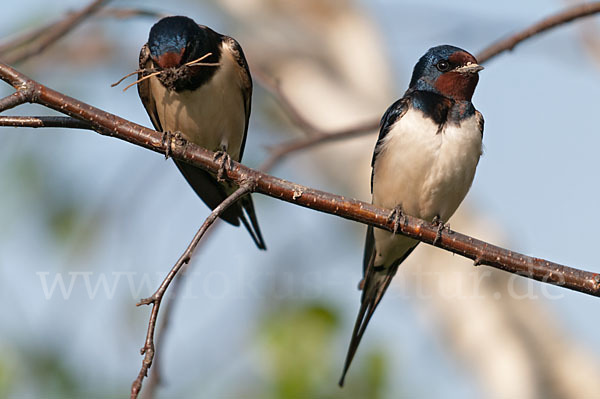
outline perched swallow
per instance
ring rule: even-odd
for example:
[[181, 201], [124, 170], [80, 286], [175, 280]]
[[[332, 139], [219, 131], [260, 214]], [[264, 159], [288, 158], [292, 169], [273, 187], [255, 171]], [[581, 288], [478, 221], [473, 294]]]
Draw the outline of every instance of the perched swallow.
[[[138, 83], [139, 96], [156, 130], [166, 132], [180, 132], [186, 140], [236, 161], [241, 161], [245, 144], [251, 107], [252, 81], [248, 65], [241, 47], [233, 38], [220, 34], [205, 26], [196, 24], [192, 19], [182, 16], [174, 16], [161, 19], [151, 28], [148, 41], [141, 49], [139, 61], [140, 69], [139, 78], [148, 77]], [[236, 189], [235, 185], [218, 179], [215, 175], [175, 159], [176, 165], [200, 198], [213, 210]], [[221, 218], [236, 226], [242, 222], [259, 249], [266, 249], [258, 224], [252, 200], [249, 194], [221, 214]], [[146, 77], [154, 72], [159, 72], [153, 76]]]
[[[382, 117], [379, 136], [372, 159], [371, 191], [373, 204], [394, 210], [391, 216], [398, 218], [402, 213], [437, 223], [448, 220], [465, 197], [472, 183], [481, 153], [484, 121], [482, 115], [474, 107], [471, 100], [478, 81], [478, 72], [483, 69], [472, 55], [457, 47], [444, 45], [430, 48], [415, 65], [409, 87], [404, 96], [390, 107]], [[362, 291], [361, 303], [339, 385], [343, 385], [345, 376], [369, 321], [400, 265], [416, 247], [420, 241], [368, 226], [363, 262], [364, 277], [360, 284]]]

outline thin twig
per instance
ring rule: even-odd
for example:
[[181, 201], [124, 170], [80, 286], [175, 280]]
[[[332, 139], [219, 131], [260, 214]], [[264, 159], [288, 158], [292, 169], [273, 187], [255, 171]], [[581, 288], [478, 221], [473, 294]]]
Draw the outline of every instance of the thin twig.
[[49, 29], [55, 26], [58, 22], [53, 22], [30, 30], [20, 34], [15, 35], [12, 37], [5, 38], [5, 40], [0, 45], [0, 55], [10, 51], [23, 46], [37, 39], [41, 36]]
[[224, 211], [244, 196], [253, 191], [255, 184], [250, 178], [242, 183], [238, 189], [228, 197], [218, 206], [210, 214], [197, 232], [187, 248], [175, 264], [155, 293], [151, 296], [140, 301], [137, 306], [153, 304], [147, 332], [145, 343], [141, 350], [141, 354], [145, 355], [143, 360], [141, 369], [131, 388], [131, 398], [136, 399], [141, 389], [143, 380], [152, 364], [155, 352], [154, 337], [159, 308], [165, 293], [167, 289], [181, 268], [186, 264], [188, 264], [198, 244], [205, 233]]
[[[194, 60], [188, 62], [183, 65], [185, 66], [189, 66], [198, 63], [212, 55], [212, 54], [210, 51], [202, 56]], [[210, 63], [205, 65], [217, 66], [220, 64], [218, 63]]]
[[[139, 69], [133, 72], [129, 73], [121, 78], [116, 82], [110, 85], [112, 87], [116, 87], [127, 78], [136, 74], [144, 73], [148, 73], [125, 87], [122, 92], [124, 92], [131, 87], [141, 82], [154, 76], [160, 75], [164, 71], [161, 69], [157, 70], [152, 68], [150, 69]], [[202, 63], [201, 61], [213, 54], [209, 52], [198, 58], [194, 60], [188, 62], [177, 68], [181, 68], [195, 66], [219, 66], [219, 63]]]
[[591, 2], [568, 8], [558, 13], [546, 18], [523, 30], [505, 39], [497, 41], [483, 50], [476, 56], [477, 60], [481, 63], [485, 62], [505, 51], [512, 50], [518, 44], [533, 36], [556, 27], [581, 18], [595, 14], [600, 12], [600, 2]]
[[134, 8], [105, 8], [99, 12], [97, 16], [106, 17], [112, 17], [120, 19], [127, 19], [140, 16], [143, 17], [149, 17], [159, 19], [169, 16], [170, 14], [160, 12], [148, 9]]
[[[69, 12], [64, 19], [46, 24], [40, 27], [35, 28], [9, 38], [0, 44], [0, 55], [5, 54], [18, 48], [38, 40], [58, 25], [63, 24], [65, 19], [69, 19], [74, 13]], [[110, 17], [120, 19], [126, 19], [139, 16], [144, 17], [149, 17], [158, 19], [171, 15], [147, 9], [121, 8], [110, 8], [104, 7], [94, 13], [99, 17]], [[61, 37], [56, 37], [55, 40], [57, 40]], [[86, 16], [94, 16], [90, 14]]]
[[[168, 330], [171, 315], [179, 296], [179, 291], [182, 285], [188, 269], [191, 266], [187, 263], [179, 272], [170, 287], [170, 293], [166, 298], [166, 302], [161, 311], [161, 322], [155, 335], [155, 353], [149, 377], [141, 397], [145, 399], [153, 399], [158, 386], [162, 384], [162, 377], [160, 369], [160, 361], [162, 357], [162, 351]], [[209, 230], [205, 233], [201, 243], [206, 246], [207, 241], [215, 232], [218, 227], [222, 225], [217, 218]], [[196, 247], [195, 254], [198, 254], [199, 248]]]
[[113, 83], [109, 86], [113, 87], [116, 87], [126, 79], [131, 76], [136, 75], [138, 74], [147, 71], [144, 69], [139, 69], [137, 70], [127, 74], [121, 78], [116, 82]]
[[266, 74], [259, 68], [253, 68], [253, 79], [257, 81], [261, 86], [277, 99], [284, 112], [290, 119], [292, 123], [308, 136], [321, 135], [328, 134], [325, 131], [313, 124], [310, 120], [303, 116], [282, 89], [279, 81]]
[[357, 137], [373, 132], [380, 126], [378, 121], [369, 121], [346, 128], [328, 131], [321, 128], [315, 125], [301, 114], [282, 89], [278, 81], [263, 73], [260, 69], [256, 68], [253, 74], [254, 79], [265, 89], [278, 100], [279, 105], [283, 108], [284, 113], [289, 117], [291, 122], [299, 128], [306, 136], [299, 139], [293, 139], [269, 148], [270, 155], [259, 168], [260, 170], [269, 171], [287, 155], [325, 143]]
[[[62, 20], [44, 30], [39, 40], [33, 40], [30, 44], [26, 45], [19, 50], [19, 48], [11, 48], [14, 50], [2, 55], [3, 63], [13, 64], [21, 62], [44, 51], [49, 46], [57, 41], [76, 27], [88, 17], [92, 15], [99, 10], [108, 0], [95, 0], [79, 11], [69, 14]], [[10, 50], [11, 46], [7, 44], [3, 46]]]
[[[160, 369], [160, 361], [162, 358], [162, 350], [165, 345], [166, 332], [170, 323], [170, 318], [178, 296], [179, 290], [190, 265], [185, 264], [175, 278], [170, 288], [170, 294], [165, 298], [166, 304], [162, 307], [160, 324], [157, 328], [157, 331], [155, 335], [154, 356], [150, 370], [150, 374], [144, 387], [144, 389], [141, 393], [141, 398], [146, 399], [154, 399], [157, 388], [162, 382], [162, 377]], [[214, 230], [212, 228], [209, 232]]]
[[[139, 69], [127, 74], [121, 78], [116, 82], [111, 84], [111, 87], [116, 87], [122, 82], [129, 77], [141, 73], [149, 73], [153, 76], [157, 75], [159, 71], [155, 69]], [[199, 58], [189, 62], [188, 62], [183, 66], [191, 66], [200, 65], [209, 66], [207, 65], [214, 66], [218, 66], [218, 63], [213, 63], [209, 64], [205, 63], [201, 63], [199, 62], [213, 54], [209, 52]], [[146, 76], [141, 79], [133, 83], [135, 84], [151, 76]], [[123, 90], [124, 92], [129, 86]]]
[[138, 79], [134, 82], [126, 86], [123, 90], [123, 92], [124, 92], [131, 87], [138, 84], [138, 83], [142, 81], [158, 75], [162, 73], [162, 71], [157, 71], [146, 75], [145, 75]]
[[290, 140], [281, 144], [274, 146], [269, 149], [270, 156], [258, 169], [267, 172], [271, 170], [276, 164], [289, 154], [297, 152], [330, 142], [363, 136], [366, 132], [374, 132], [378, 127], [379, 123], [375, 121], [368, 121], [364, 123], [355, 125], [346, 129], [342, 129], [328, 133], [321, 133], [301, 139]]

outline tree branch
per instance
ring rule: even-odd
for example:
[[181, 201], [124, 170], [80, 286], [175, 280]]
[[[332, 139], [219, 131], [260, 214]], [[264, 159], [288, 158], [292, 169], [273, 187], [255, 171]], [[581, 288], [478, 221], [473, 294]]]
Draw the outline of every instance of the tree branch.
[[141, 350], [141, 354], [145, 355], [143, 360], [141, 369], [136, 380], [132, 383], [131, 394], [132, 399], [136, 399], [141, 389], [143, 380], [151, 366], [154, 356], [155, 351], [154, 340], [154, 334], [156, 327], [156, 323], [161, 302], [167, 289], [181, 268], [186, 264], [188, 264], [199, 242], [206, 232], [223, 212], [242, 197], [253, 191], [254, 183], [251, 177], [241, 183], [238, 189], [228, 197], [218, 206], [213, 210], [199, 229], [187, 248], [178, 260], [155, 293], [150, 297], [141, 300], [136, 306], [147, 305], [153, 304], [149, 321], [145, 343]]
[[299, 139], [293, 139], [269, 148], [270, 156], [258, 169], [268, 172], [279, 162], [289, 154], [310, 148], [325, 143], [357, 137], [373, 132], [378, 129], [379, 121], [375, 120], [369, 121], [342, 129], [327, 131], [315, 125], [308, 119], [303, 116], [283, 91], [278, 81], [263, 73], [260, 69], [256, 68], [253, 73], [253, 78], [278, 101], [284, 112], [290, 119], [291, 123], [299, 128], [307, 136]]
[[523, 30], [504, 39], [498, 41], [485, 48], [476, 57], [480, 63], [486, 62], [505, 51], [512, 51], [516, 45], [536, 35], [556, 27], [581, 18], [593, 15], [600, 12], [600, 2], [591, 2], [568, 8], [558, 13], [546, 18]]
[[305, 134], [309, 137], [320, 135], [325, 133], [322, 129], [313, 124], [309, 119], [305, 118], [282, 89], [279, 80], [273, 78], [265, 73], [259, 68], [253, 68], [252, 78], [256, 81], [275, 98], [277, 99], [279, 105], [290, 120], [295, 125]]
[[[507, 250], [448, 229], [441, 232], [438, 240], [438, 228], [427, 221], [406, 215], [398, 226], [388, 218], [390, 211], [368, 203], [317, 190], [290, 182], [249, 168], [236, 162], [232, 162], [232, 167], [226, 171], [226, 178], [239, 184], [249, 181], [257, 182], [253, 191], [298, 205], [390, 231], [396, 231], [402, 234], [449, 251], [471, 259], [478, 265], [486, 265], [534, 279], [595, 296], [600, 296], [600, 275]], [[213, 153], [178, 137], [173, 137], [169, 143], [163, 133], [152, 130], [96, 108], [48, 88], [28, 78], [7, 65], [0, 63], [0, 78], [9, 83], [18, 90], [28, 94], [28, 101], [43, 105], [78, 119], [88, 121], [96, 131], [127, 141], [159, 153], [171, 152], [172, 157], [216, 174], [220, 166]]]
[[[88, 122], [70, 117], [48, 116], [0, 116], [0, 126], [13, 127], [21, 127], [40, 128], [44, 127], [51, 128], [66, 128], [81, 129], [94, 130], [93, 126]], [[2, 108], [0, 99], [0, 101], [0, 111]]]
[[[161, 315], [162, 319], [160, 324], [156, 327], [154, 351], [154, 356], [149, 376], [143, 392], [142, 398], [147, 399], [152, 399], [156, 397], [156, 390], [163, 382], [159, 364], [162, 357], [162, 349], [158, 343], [164, 344], [169, 327], [171, 315], [178, 297], [185, 277], [191, 264], [186, 264], [181, 269], [171, 284], [170, 289], [170, 294], [166, 298], [166, 303], [162, 306]], [[221, 225], [218, 218], [213, 224], [209, 230], [205, 233], [201, 242], [206, 246], [207, 241], [211, 235], [215, 233], [217, 227]], [[199, 249], [197, 246], [193, 253], [196, 254]]]
[[58, 22], [36, 30], [32, 33], [26, 33], [12, 41], [1, 46], [2, 61], [9, 64], [13, 64], [21, 62], [44, 51], [49, 46], [71, 31], [87, 18], [102, 8], [102, 6], [110, 0], [94, 0], [81, 10], [67, 15], [65, 18]]
[[135, 17], [148, 17], [152, 18], [159, 19], [166, 17], [173, 14], [171, 14], [155, 11], [150, 9], [134, 8], [124, 8], [120, 7], [118, 8], [105, 8], [98, 13], [98, 16], [107, 17], [111, 17], [119, 19], [127, 19]]
[[22, 92], [18, 91], [14, 93], [1, 99], [0, 100], [0, 112], [13, 108], [19, 105], [23, 104], [28, 101], [27, 96]]
[[372, 121], [328, 133], [320, 133], [301, 139], [290, 140], [281, 144], [269, 148], [270, 156], [258, 169], [266, 172], [270, 171], [273, 167], [287, 155], [314, 147], [325, 143], [362, 136], [366, 133], [374, 132], [378, 127], [378, 122]]

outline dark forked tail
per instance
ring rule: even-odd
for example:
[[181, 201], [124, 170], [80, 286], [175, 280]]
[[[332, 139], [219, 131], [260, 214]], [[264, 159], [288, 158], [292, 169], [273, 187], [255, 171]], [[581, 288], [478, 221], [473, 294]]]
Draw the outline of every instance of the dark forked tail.
[[340, 387], [343, 387], [345, 377], [365, 331], [369, 322], [398, 269], [399, 265], [407, 258], [417, 245], [416, 244], [407, 250], [402, 257], [393, 262], [392, 265], [386, 268], [379, 266], [374, 266], [375, 253], [375, 249], [373, 233], [373, 227], [368, 226], [364, 260], [366, 266], [364, 270], [364, 278], [361, 283], [361, 287], [363, 291], [361, 298], [361, 304], [352, 335], [344, 366], [342, 375], [338, 383]]
[[[266, 245], [262, 236], [258, 223], [252, 199], [250, 194], [240, 199], [241, 206], [244, 210], [246, 215], [244, 213], [240, 211], [239, 217], [242, 222], [250, 234], [258, 248], [262, 250], [266, 250]], [[247, 215], [250, 220], [250, 223], [246, 217]]]
[[343, 386], [345, 377], [364, 333], [371, 318], [374, 312], [382, 298], [398, 268], [399, 263], [387, 269], [381, 270], [374, 270], [373, 265], [373, 261], [371, 260], [368, 267], [364, 282], [363, 293], [359, 312], [355, 324], [346, 358], [342, 375], [339, 381], [339, 387]]

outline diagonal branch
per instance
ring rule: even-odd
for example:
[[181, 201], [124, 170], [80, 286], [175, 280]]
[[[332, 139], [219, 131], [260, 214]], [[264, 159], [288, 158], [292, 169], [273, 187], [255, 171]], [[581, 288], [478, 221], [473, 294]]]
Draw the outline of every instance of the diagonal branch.
[[476, 57], [478, 61], [482, 63], [490, 60], [503, 52], [513, 50], [516, 45], [536, 35], [559, 26], [578, 19], [600, 13], [600, 2], [591, 2], [568, 8], [558, 13], [548, 17], [523, 30], [504, 39], [498, 41], [485, 48]]
[[120, 7], [118, 8], [105, 8], [98, 13], [98, 16], [105, 17], [111, 17], [119, 19], [127, 19], [135, 17], [148, 17], [152, 18], [159, 19], [169, 16], [170, 14], [149, 9], [137, 8], [126, 8]]
[[20, 91], [14, 93], [1, 99], [0, 100], [0, 112], [2, 112], [15, 107], [22, 104], [26, 103], [28, 100], [27, 95]]
[[68, 15], [62, 20], [54, 24], [49, 25], [33, 32], [36, 34], [27, 33], [11, 42], [2, 45], [2, 60], [9, 64], [13, 64], [21, 62], [44, 51], [47, 47], [51, 45], [75, 28], [88, 17], [101, 9], [108, 0], [94, 0], [81, 10]]
[[271, 170], [276, 164], [289, 154], [312, 148], [319, 145], [340, 140], [349, 139], [355, 137], [359, 137], [367, 133], [374, 132], [378, 127], [378, 122], [374, 121], [367, 121], [367, 122], [329, 133], [320, 133], [301, 139], [290, 140], [270, 148], [270, 156], [258, 169], [267, 172]]
[[379, 120], [368, 121], [364, 123], [337, 130], [328, 131], [318, 127], [300, 113], [292, 102], [282, 89], [279, 82], [275, 79], [267, 75], [258, 68], [254, 70], [253, 78], [277, 100], [285, 113], [293, 124], [303, 131], [306, 137], [298, 139], [292, 139], [285, 142], [269, 148], [270, 155], [258, 169], [268, 172], [287, 155], [325, 143], [357, 137], [373, 132], [379, 127]]
[[[517, 253], [447, 229], [440, 233], [437, 226], [417, 218], [405, 216], [399, 225], [389, 218], [390, 210], [367, 203], [299, 185], [249, 168], [236, 162], [232, 162], [232, 167], [226, 171], [226, 178], [239, 184], [251, 181], [257, 183], [253, 191], [298, 205], [390, 231], [394, 231], [474, 260], [476, 265], [486, 265], [537, 280], [591, 295], [600, 296], [600, 275]], [[112, 136], [163, 154], [169, 151], [172, 157], [216, 174], [221, 166], [212, 152], [177, 137], [168, 142], [164, 134], [147, 128], [96, 108], [48, 88], [30, 79], [7, 65], [0, 63], [0, 78], [19, 90], [29, 94], [29, 101], [43, 105], [78, 119], [88, 121], [97, 132]]]
[[252, 77], [278, 101], [279, 105], [290, 120], [292, 124], [298, 127], [307, 137], [320, 136], [327, 132], [325, 132], [319, 127], [312, 123], [308, 118], [304, 117], [288, 96], [284, 92], [278, 79], [272, 77], [265, 73], [259, 68], [253, 68]]
[[60, 22], [53, 22], [47, 24], [10, 37], [4, 40], [0, 45], [0, 54], [3, 54], [18, 48], [24, 46], [38, 38], [46, 31], [54, 26]]
[[253, 191], [254, 183], [251, 177], [240, 184], [239, 188], [227, 198], [211, 212], [195, 235], [187, 248], [175, 264], [155, 293], [151, 296], [140, 301], [137, 306], [152, 304], [152, 309], [149, 321], [145, 343], [141, 350], [141, 354], [145, 355], [137, 379], [132, 383], [131, 392], [131, 398], [135, 399], [141, 390], [143, 380], [146, 376], [152, 364], [155, 352], [154, 337], [159, 308], [167, 289], [180, 270], [184, 265], [188, 264], [198, 244], [206, 232], [225, 210], [244, 196]]

